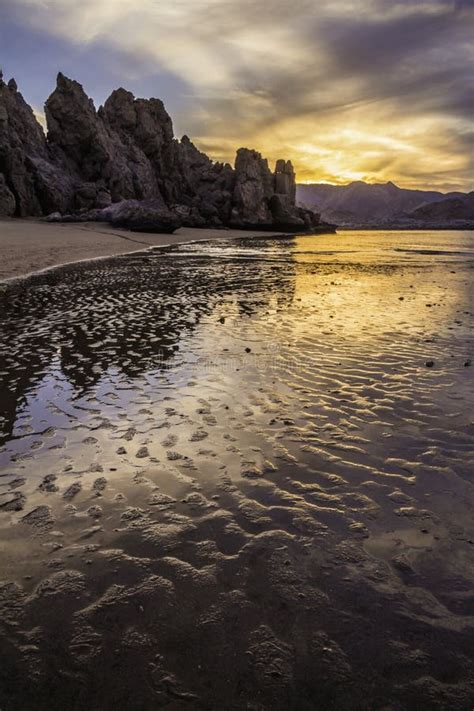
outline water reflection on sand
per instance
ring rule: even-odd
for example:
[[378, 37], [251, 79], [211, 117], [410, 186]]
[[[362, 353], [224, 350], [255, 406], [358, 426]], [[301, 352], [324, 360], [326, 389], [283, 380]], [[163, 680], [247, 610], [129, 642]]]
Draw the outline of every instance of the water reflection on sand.
[[381, 233], [370, 232], [276, 240], [240, 240], [190, 244], [53, 272], [3, 294], [1, 318], [0, 580], [1, 709], [158, 709], [341, 709], [472, 708], [473, 679], [474, 549], [472, 476], [474, 455], [472, 369], [472, 284], [474, 244], [473, 233]]

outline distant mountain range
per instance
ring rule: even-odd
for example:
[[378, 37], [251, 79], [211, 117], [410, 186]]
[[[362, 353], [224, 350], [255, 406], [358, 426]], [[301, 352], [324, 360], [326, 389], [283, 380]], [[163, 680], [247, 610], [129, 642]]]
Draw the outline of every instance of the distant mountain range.
[[358, 181], [345, 185], [315, 184], [298, 184], [297, 189], [297, 203], [320, 213], [324, 220], [341, 226], [352, 227], [456, 227], [467, 228], [474, 227], [474, 193], [451, 192], [446, 194], [441, 192], [403, 189], [390, 182], [379, 184], [369, 184], [362, 181]]

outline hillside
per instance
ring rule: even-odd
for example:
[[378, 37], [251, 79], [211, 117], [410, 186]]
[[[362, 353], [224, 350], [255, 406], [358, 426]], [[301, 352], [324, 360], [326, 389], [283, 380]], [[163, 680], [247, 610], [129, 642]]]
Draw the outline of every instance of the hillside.
[[450, 223], [454, 221], [474, 221], [474, 192], [471, 192], [466, 195], [458, 197], [453, 197], [419, 207], [408, 215], [409, 218], [425, 222], [436, 223]]
[[405, 217], [418, 208], [451, 198], [460, 199], [464, 198], [464, 193], [452, 193], [446, 194], [436, 191], [427, 191], [403, 189], [390, 182], [379, 184], [369, 184], [358, 180], [347, 185], [311, 184], [297, 186], [297, 203], [321, 213], [322, 219], [344, 226], [361, 225], [375, 226]]

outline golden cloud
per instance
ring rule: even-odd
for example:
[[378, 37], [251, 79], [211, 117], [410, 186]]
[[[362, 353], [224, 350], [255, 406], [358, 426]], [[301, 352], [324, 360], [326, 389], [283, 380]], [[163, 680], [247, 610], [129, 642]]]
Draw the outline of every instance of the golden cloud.
[[472, 52], [469, 34], [470, 3], [465, 0], [320, 0], [296, 0], [292, 4], [279, 0], [142, 0], [132, 3], [127, 0], [14, 0], [15, 11], [24, 23], [80, 46], [101, 46], [123, 55], [123, 84], [134, 80], [126, 57], [147, 66], [168, 72], [187, 88], [182, 112], [175, 117], [177, 126], [217, 159], [231, 160], [240, 145], [254, 146], [272, 160], [282, 156], [293, 159], [300, 181], [347, 182], [356, 178], [371, 181], [393, 180], [406, 187], [471, 188], [472, 177], [469, 153], [469, 81], [467, 69]]

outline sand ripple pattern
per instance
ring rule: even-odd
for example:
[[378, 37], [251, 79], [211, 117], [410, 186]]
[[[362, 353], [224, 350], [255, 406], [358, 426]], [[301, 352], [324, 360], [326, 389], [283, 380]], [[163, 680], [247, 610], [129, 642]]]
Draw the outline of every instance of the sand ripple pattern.
[[50, 272], [0, 294], [0, 534], [0, 708], [5, 709], [295, 709], [392, 709], [473, 709], [474, 590], [472, 320], [473, 234], [463, 233], [385, 235], [371, 232], [276, 241], [248, 239], [191, 244]]

